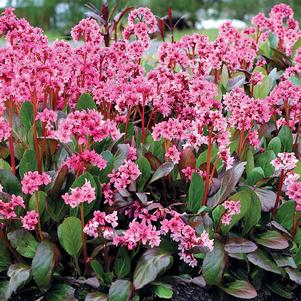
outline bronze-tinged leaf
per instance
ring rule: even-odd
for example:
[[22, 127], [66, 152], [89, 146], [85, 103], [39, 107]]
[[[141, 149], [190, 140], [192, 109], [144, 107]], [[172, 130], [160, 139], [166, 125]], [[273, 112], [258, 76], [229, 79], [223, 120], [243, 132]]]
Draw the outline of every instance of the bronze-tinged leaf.
[[187, 148], [183, 150], [182, 151], [180, 155], [180, 160], [178, 166], [180, 172], [184, 169], [188, 167], [195, 168], [196, 166], [196, 159], [194, 154], [192, 148]]
[[234, 238], [230, 238], [226, 243], [224, 248], [226, 252], [231, 253], [249, 253], [253, 252], [257, 249], [257, 245], [253, 242], [249, 240], [245, 239], [241, 237], [232, 237]]
[[158, 169], [161, 165], [162, 164], [160, 160], [155, 156], [152, 153], [148, 152], [144, 154], [145, 158], [147, 158], [147, 159], [149, 162], [151, 166], [151, 169], [154, 171]]

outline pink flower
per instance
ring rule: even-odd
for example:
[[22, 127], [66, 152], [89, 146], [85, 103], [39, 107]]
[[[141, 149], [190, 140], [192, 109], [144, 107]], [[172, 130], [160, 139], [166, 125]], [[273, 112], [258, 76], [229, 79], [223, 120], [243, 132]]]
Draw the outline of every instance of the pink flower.
[[264, 77], [263, 73], [259, 72], [255, 72], [251, 74], [250, 83], [253, 85], [259, 85], [261, 84], [263, 79], [264, 79]]
[[91, 183], [86, 178], [83, 186], [74, 188], [71, 188], [71, 194], [65, 193], [62, 197], [65, 203], [73, 208], [74, 208], [85, 202], [90, 203], [95, 200], [96, 196], [95, 188], [91, 186]]
[[222, 216], [221, 219], [221, 223], [227, 225], [228, 225], [231, 223], [232, 219], [233, 216], [240, 213], [240, 201], [238, 200], [235, 201], [231, 200], [226, 200], [222, 205], [226, 211]]
[[296, 167], [296, 163], [299, 161], [296, 158], [294, 153], [278, 153], [277, 158], [272, 160], [271, 162], [272, 166], [274, 166], [276, 172], [278, 173], [282, 171], [286, 172], [290, 171]]
[[103, 159], [102, 155], [98, 154], [93, 150], [89, 151], [90, 150], [86, 150], [79, 154], [72, 153], [71, 157], [70, 157], [65, 160], [66, 165], [71, 169], [77, 173], [81, 173], [86, 170], [87, 166], [92, 165], [98, 167], [100, 171], [101, 170], [105, 168], [107, 164], [106, 160]]
[[105, 221], [110, 224], [111, 224], [113, 228], [117, 227], [118, 223], [117, 211], [114, 211], [114, 212], [105, 216]]
[[134, 162], [127, 160], [126, 160], [124, 164], [120, 166], [117, 170], [113, 170], [111, 174], [108, 175], [110, 179], [110, 183], [112, 183], [116, 189], [125, 189], [128, 185], [137, 180], [137, 179], [141, 173], [138, 167]]
[[40, 174], [36, 171], [30, 171], [26, 173], [25, 173], [23, 178], [21, 182], [22, 186], [22, 189], [23, 193], [32, 195], [34, 192], [38, 191], [39, 187], [43, 185], [49, 185], [47, 184], [51, 183], [51, 178], [47, 173], [43, 172]]
[[38, 213], [34, 210], [30, 211], [28, 211], [25, 216], [21, 217], [22, 226], [27, 230], [31, 231], [35, 229], [37, 224], [38, 224]]
[[174, 145], [170, 147], [169, 147], [166, 153], [165, 154], [166, 158], [170, 159], [174, 164], [177, 164], [180, 160], [180, 153], [175, 145]]
[[296, 202], [296, 210], [301, 211], [301, 182], [293, 182], [288, 185], [286, 193], [288, 197], [292, 200]]

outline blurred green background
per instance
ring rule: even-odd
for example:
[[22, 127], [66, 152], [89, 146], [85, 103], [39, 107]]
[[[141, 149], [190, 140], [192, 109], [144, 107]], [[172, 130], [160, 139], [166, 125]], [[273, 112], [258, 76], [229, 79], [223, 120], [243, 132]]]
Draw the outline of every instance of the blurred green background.
[[[269, 0], [173, 0], [108, 0], [109, 7], [113, 8], [116, 3], [121, 2], [120, 8], [128, 6], [148, 6], [157, 16], [164, 17], [167, 13], [168, 7], [171, 7], [176, 17], [184, 16], [185, 22], [183, 30], [178, 30], [175, 37], [180, 37], [181, 35], [195, 31], [202, 32], [206, 32], [210, 38], [214, 38], [218, 30], [209, 28], [207, 24], [205, 29], [202, 21], [207, 20], [216, 20], [233, 19], [242, 20], [248, 25], [252, 17], [260, 11], [268, 13], [272, 6], [277, 3], [286, 3], [292, 6], [295, 12], [296, 19], [300, 20], [301, 14], [301, 0], [289, 0], [285, 1]], [[0, 9], [11, 6], [16, 8], [16, 14], [20, 17], [25, 17], [34, 25], [43, 28], [51, 39], [59, 38], [70, 32], [70, 28], [76, 24], [81, 19], [86, 16], [87, 9], [85, 4], [91, 3], [100, 8], [102, 4], [102, 0], [0, 0]]]

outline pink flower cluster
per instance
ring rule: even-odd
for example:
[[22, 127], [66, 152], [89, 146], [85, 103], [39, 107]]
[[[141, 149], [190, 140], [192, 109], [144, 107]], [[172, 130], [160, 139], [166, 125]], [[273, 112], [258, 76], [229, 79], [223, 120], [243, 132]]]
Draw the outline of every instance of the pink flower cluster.
[[21, 217], [21, 220], [23, 228], [30, 231], [35, 230], [36, 226], [38, 223], [38, 213], [34, 210], [30, 211], [28, 211], [25, 216]]
[[160, 230], [161, 234], [165, 235], [169, 233], [171, 237], [174, 241], [178, 242], [179, 254], [181, 259], [186, 263], [193, 267], [197, 265], [197, 261], [191, 252], [191, 249], [199, 247], [206, 247], [209, 251], [213, 251], [213, 240], [210, 240], [208, 233], [205, 231], [202, 232], [200, 236], [197, 236], [195, 230], [190, 226], [186, 224], [178, 213], [173, 212], [171, 219], [163, 219], [161, 223], [161, 228]]
[[81, 174], [82, 172], [86, 170], [87, 166], [91, 165], [97, 167], [101, 170], [105, 168], [107, 164], [107, 163], [100, 154], [97, 154], [94, 150], [88, 151], [90, 150], [86, 150], [81, 153], [77, 154], [74, 153], [69, 157], [65, 160], [65, 164], [71, 169], [77, 173], [77, 174]]
[[100, 141], [108, 137], [112, 137], [115, 141], [120, 137], [120, 133], [116, 126], [116, 122], [109, 120], [104, 120], [101, 114], [95, 110], [88, 110], [86, 111], [75, 111], [71, 113], [63, 120], [59, 123], [58, 130], [54, 132], [54, 136], [59, 139], [63, 143], [67, 143], [71, 141], [72, 135], [77, 139], [79, 144], [83, 144], [88, 142], [90, 137], [96, 142]]
[[222, 216], [221, 219], [221, 223], [225, 225], [229, 225], [231, 223], [232, 219], [233, 216], [240, 213], [240, 201], [238, 200], [232, 201], [234, 200], [226, 200], [222, 205], [226, 211]]
[[62, 197], [65, 203], [71, 207], [74, 208], [85, 202], [90, 203], [95, 200], [96, 196], [95, 188], [91, 186], [91, 183], [86, 179], [85, 178], [85, 182], [81, 187], [71, 188], [71, 193], [65, 193]]
[[116, 228], [118, 224], [118, 220], [117, 211], [113, 211], [115, 212], [108, 214], [104, 213], [106, 212], [94, 211], [94, 215], [93, 219], [89, 220], [88, 224], [85, 226], [83, 230], [87, 235], [92, 236], [96, 238], [99, 237], [99, 233], [102, 229], [104, 238], [109, 238], [107, 234], [107, 233], [111, 234], [113, 230], [109, 228]]
[[113, 184], [114, 188], [118, 190], [120, 189], [124, 189], [133, 182], [137, 180], [137, 179], [141, 173], [138, 166], [133, 162], [129, 160], [126, 160], [117, 170], [113, 170], [112, 173], [108, 175], [110, 179], [110, 183]]
[[165, 157], [171, 161], [175, 164], [177, 164], [180, 160], [180, 153], [175, 145], [174, 145], [170, 147], [169, 147], [165, 154]]
[[47, 184], [51, 183], [51, 178], [47, 173], [43, 172], [40, 174], [36, 171], [30, 171], [26, 173], [25, 173], [23, 178], [21, 182], [22, 186], [22, 192], [25, 194], [31, 194], [31, 196], [34, 192], [38, 191], [39, 187], [43, 185], [49, 185]]
[[[22, 198], [23, 197], [17, 196], [13, 194], [9, 202], [4, 202], [4, 201], [0, 199], [0, 213], [1, 219], [5, 219], [8, 220], [17, 217], [16, 213], [15, 212], [16, 207], [20, 207], [25, 208], [25, 205]], [[2, 191], [1, 186], [0, 188], [0, 194]]]
[[278, 153], [277, 158], [273, 159], [270, 163], [274, 166], [276, 173], [285, 172], [286, 172], [290, 171], [296, 167], [296, 163], [299, 161], [296, 158], [294, 153]]
[[292, 200], [296, 202], [296, 210], [301, 211], [301, 182], [291, 182], [287, 187], [286, 195]]
[[47, 129], [50, 130], [52, 129], [57, 120], [57, 112], [50, 110], [46, 108], [41, 112], [38, 113], [36, 117], [36, 120], [40, 120], [41, 122], [45, 123]]

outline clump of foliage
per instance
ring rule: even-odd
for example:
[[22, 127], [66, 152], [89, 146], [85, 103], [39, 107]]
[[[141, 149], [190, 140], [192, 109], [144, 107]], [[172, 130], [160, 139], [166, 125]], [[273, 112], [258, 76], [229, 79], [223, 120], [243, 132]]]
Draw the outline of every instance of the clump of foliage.
[[[260, 14], [253, 18], [253, 26], [240, 33], [229, 22], [223, 25], [216, 40], [212, 42], [204, 35], [185, 36], [178, 41], [167, 42], [165, 27], [173, 28], [171, 10], [168, 24], [154, 16], [148, 8], [128, 9], [114, 17], [105, 4], [100, 12], [94, 11], [95, 18], [84, 19], [72, 29], [73, 40], [83, 42], [73, 49], [69, 42], [57, 41], [51, 46], [41, 29], [32, 27], [26, 20], [16, 18], [12, 9], [6, 9], [0, 18], [0, 32], [6, 37], [7, 47], [0, 49], [0, 204], [1, 238], [0, 245], [1, 299], [11, 300], [18, 294], [31, 293], [50, 300], [98, 300], [125, 301], [145, 296], [172, 297], [174, 284], [181, 282], [217, 288], [221, 299], [227, 295], [248, 299], [255, 298], [259, 291], [269, 296], [277, 295], [289, 299], [300, 293], [301, 275], [301, 231], [300, 226], [301, 192], [300, 134], [301, 130], [301, 59], [300, 42], [301, 32], [290, 7], [280, 3], [275, 6], [268, 17]], [[145, 57], [151, 42], [150, 36], [157, 33], [164, 39], [158, 50], [156, 63], [151, 66]], [[122, 30], [123, 40], [118, 40], [120, 19], [128, 13], [128, 26]]]

